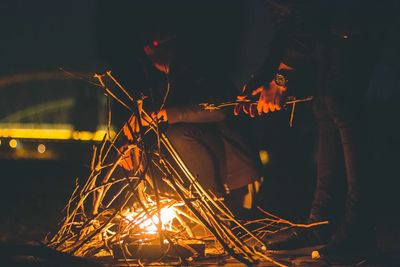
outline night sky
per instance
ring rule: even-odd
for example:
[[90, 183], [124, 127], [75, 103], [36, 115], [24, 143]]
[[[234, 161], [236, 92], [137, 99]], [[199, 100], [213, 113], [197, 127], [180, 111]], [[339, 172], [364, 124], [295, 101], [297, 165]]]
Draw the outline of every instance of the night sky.
[[[118, 38], [129, 38], [133, 43], [140, 38], [140, 33], [149, 23], [163, 23], [155, 11], [151, 10], [152, 4], [130, 4], [133, 10], [120, 14], [128, 16], [125, 21], [133, 23], [132, 27], [122, 26], [124, 32], [120, 35], [96, 29], [95, 11], [100, 7], [107, 9], [108, 1], [95, 1], [91, 0], [62, 2], [49, 0], [35, 1], [9, 0], [0, 2], [0, 25], [2, 34], [0, 55], [1, 59], [0, 70], [0, 76], [20, 73], [44, 70], [56, 70], [61, 67], [66, 69], [78, 71], [85, 70], [98, 70], [102, 60], [96, 51], [98, 44], [97, 38], [104, 38], [95, 36], [96, 31], [100, 32], [106, 38], [118, 43]], [[200, 11], [194, 8], [184, 15], [192, 20], [187, 23], [211, 29], [208, 34], [204, 29], [199, 35], [210, 44], [215, 41], [218, 47], [224, 50], [228, 50], [233, 46], [238, 47], [238, 51], [232, 59], [237, 67], [233, 70], [232, 77], [239, 87], [261, 63], [267, 52], [272, 30], [267, 11], [259, 1], [251, 0], [241, 4], [241, 10], [225, 1], [215, 7], [216, 11], [211, 11], [205, 8], [206, 4], [198, 4]], [[101, 10], [101, 15], [108, 24], [112, 24], [120, 15], [113, 12], [121, 12], [125, 10], [110, 7], [110, 11]], [[183, 12], [176, 11], [167, 19], [172, 21]], [[233, 29], [235, 23], [244, 23], [243, 29]], [[121, 1], [123, 7], [128, 1]], [[116, 44], [112, 48], [124, 46]], [[222, 11], [229, 14], [217, 14]], [[218, 19], [220, 23], [212, 25]], [[200, 21], [195, 21], [196, 16]], [[181, 19], [179, 23], [185, 22]], [[212, 14], [210, 17], [207, 12]]]

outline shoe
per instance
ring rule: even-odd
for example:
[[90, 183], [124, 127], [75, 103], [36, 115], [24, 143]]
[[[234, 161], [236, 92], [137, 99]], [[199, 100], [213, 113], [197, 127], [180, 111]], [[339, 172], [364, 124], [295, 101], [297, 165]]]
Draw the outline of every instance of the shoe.
[[328, 242], [329, 238], [330, 227], [327, 225], [320, 225], [310, 228], [298, 228], [287, 231], [270, 236], [266, 238], [265, 242], [267, 249], [267, 253], [273, 255], [289, 255], [294, 256], [309, 255], [313, 250], [317, 250], [323, 247]]
[[349, 264], [359, 264], [375, 257], [379, 252], [374, 229], [371, 227], [366, 227], [347, 224], [345, 223], [340, 226], [325, 247], [313, 251], [311, 255], [313, 259], [320, 259]]

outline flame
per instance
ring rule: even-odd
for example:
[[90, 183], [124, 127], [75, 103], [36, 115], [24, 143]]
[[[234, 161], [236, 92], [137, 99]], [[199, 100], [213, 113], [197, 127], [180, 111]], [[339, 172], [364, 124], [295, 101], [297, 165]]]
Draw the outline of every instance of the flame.
[[[177, 215], [174, 208], [172, 207], [168, 207], [168, 206], [161, 209], [160, 214], [162, 225], [162, 229], [165, 230], [172, 230], [172, 224]], [[158, 225], [159, 221], [158, 214], [154, 214], [151, 219], [146, 217], [142, 223], [138, 224], [139, 228], [144, 230], [146, 232], [152, 234], [157, 232], [158, 230]], [[125, 217], [125, 218], [131, 222], [134, 216], [134, 213], [132, 213]]]
[[[160, 214], [162, 225], [162, 229], [164, 229], [171, 230], [172, 226], [172, 222], [175, 217], [176, 217], [176, 214], [173, 208], [169, 207], [163, 207], [165, 208], [161, 209]], [[158, 229], [157, 226], [159, 222], [159, 219], [157, 215], [152, 215], [152, 219], [148, 219], [138, 226], [140, 227], [140, 228], [145, 230], [146, 232], [153, 233], [157, 232]]]

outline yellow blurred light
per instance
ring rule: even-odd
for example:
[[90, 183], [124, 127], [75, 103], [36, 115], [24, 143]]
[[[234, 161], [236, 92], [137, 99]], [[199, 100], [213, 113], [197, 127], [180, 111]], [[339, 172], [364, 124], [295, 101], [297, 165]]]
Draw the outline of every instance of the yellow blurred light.
[[[8, 138], [31, 139], [39, 139], [62, 140], [67, 140], [72, 139], [76, 140], [89, 141], [91, 140], [96, 141], [102, 141], [104, 136], [108, 132], [105, 130], [99, 130], [95, 132], [83, 131], [74, 131], [71, 129], [58, 129], [42, 128], [38, 129], [30, 128], [0, 128], [0, 137]], [[112, 139], [116, 135], [115, 131], [110, 130], [110, 135]]]
[[[93, 140], [100, 141], [102, 141], [104, 136], [105, 135], [107, 134], [107, 130], [100, 130], [96, 131], [94, 135]], [[111, 130], [110, 131], [110, 138], [114, 138], [116, 134], [115, 131]]]
[[43, 144], [39, 144], [37, 148], [38, 152], [42, 154], [46, 151], [46, 146]]
[[92, 140], [94, 135], [92, 132], [85, 131], [81, 131], [80, 134], [80, 139], [83, 140]]
[[17, 140], [13, 139], [12, 138], [9, 142], [9, 145], [10, 147], [15, 149], [16, 147], [17, 149], [18, 144]]
[[259, 156], [262, 164], [265, 165], [267, 165], [269, 163], [270, 159], [270, 157], [268, 151], [264, 150], [260, 150], [259, 152]]
[[17, 129], [0, 129], [0, 136], [5, 137], [21, 138], [34, 139], [51, 139], [62, 140], [69, 139], [71, 136], [71, 130], [67, 129], [39, 129], [19, 128], [21, 129], [15, 128]]
[[72, 135], [73, 139], [76, 140], [92, 140], [93, 136], [93, 133], [86, 131], [74, 131]]

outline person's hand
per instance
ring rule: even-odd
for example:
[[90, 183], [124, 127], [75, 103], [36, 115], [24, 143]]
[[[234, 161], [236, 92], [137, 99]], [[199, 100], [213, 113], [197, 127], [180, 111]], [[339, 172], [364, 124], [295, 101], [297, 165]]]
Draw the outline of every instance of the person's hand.
[[[119, 167], [120, 166], [125, 169], [125, 170], [130, 171], [134, 170], [138, 168], [140, 163], [140, 150], [138, 147], [130, 145], [123, 145], [119, 150], [121, 153], [122, 158], [121, 159], [119, 163]], [[138, 170], [143, 171], [143, 168]]]
[[260, 95], [257, 104], [256, 109], [259, 116], [263, 113], [267, 113], [277, 111], [281, 109], [281, 105], [280, 105], [283, 95], [286, 90], [286, 87], [277, 85], [274, 80], [270, 82], [268, 87], [264, 86], [262, 86], [254, 90], [252, 93], [253, 96]]
[[[133, 137], [134, 134], [139, 132], [140, 128], [139, 129], [139, 124], [137, 119], [136, 116], [132, 115], [129, 119], [127, 123], [123, 126], [123, 132], [129, 141], [133, 141], [134, 138]], [[144, 120], [142, 118], [142, 125], [145, 126], [149, 124]]]
[[234, 109], [234, 114], [235, 116], [239, 115], [242, 110], [246, 115], [250, 115], [251, 117], [255, 117], [257, 109], [256, 108], [257, 103], [251, 103], [251, 100], [248, 99], [246, 95], [241, 95], [237, 96], [237, 103]]
[[167, 112], [166, 109], [161, 109], [160, 111], [156, 113], [154, 112], [151, 113], [151, 115], [153, 119], [157, 119], [158, 122], [167, 122], [168, 120]]

